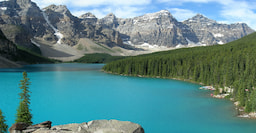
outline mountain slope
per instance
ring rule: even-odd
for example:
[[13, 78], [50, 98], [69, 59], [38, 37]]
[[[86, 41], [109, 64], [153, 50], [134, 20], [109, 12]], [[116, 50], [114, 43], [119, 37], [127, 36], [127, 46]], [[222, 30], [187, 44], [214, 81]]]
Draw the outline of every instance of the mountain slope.
[[232, 95], [240, 104], [240, 106], [245, 106], [247, 112], [256, 111], [255, 103], [251, 102], [256, 100], [256, 96], [253, 95], [256, 94], [255, 86], [256, 88], [256, 67], [255, 69], [256, 61], [256, 32], [243, 38], [225, 45], [217, 45], [204, 47], [188, 48], [156, 53], [134, 57], [131, 57], [123, 60], [115, 61], [106, 65], [103, 69], [106, 71], [119, 74], [138, 75], [157, 77], [175, 78], [187, 80], [205, 84], [203, 85], [212, 85], [216, 87], [216, 88], [229, 87], [234, 89]]
[[21, 67], [21, 65], [19, 65], [16, 63], [5, 58], [1, 56], [0, 57], [0, 68], [14, 68]]
[[14, 62], [18, 62], [24, 64], [44, 63], [53, 63], [54, 61], [48, 59], [30, 51], [20, 46], [17, 47], [16, 45], [5, 37], [1, 30], [0, 31], [0, 68], [5, 67], [17, 67], [21, 66]]

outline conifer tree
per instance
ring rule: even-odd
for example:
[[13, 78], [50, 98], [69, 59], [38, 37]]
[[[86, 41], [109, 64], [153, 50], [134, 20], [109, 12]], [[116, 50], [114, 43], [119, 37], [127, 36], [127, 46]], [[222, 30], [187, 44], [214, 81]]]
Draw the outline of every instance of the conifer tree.
[[23, 78], [20, 82], [20, 88], [22, 91], [23, 92], [19, 94], [20, 96], [20, 102], [19, 106], [17, 110], [16, 118], [16, 122], [24, 122], [31, 125], [32, 123], [31, 118], [32, 120], [32, 113], [31, 115], [29, 107], [30, 103], [30, 96], [29, 92], [30, 93], [28, 85], [29, 86], [30, 84], [28, 76], [27, 78], [27, 73], [25, 72], [23, 72]]
[[6, 121], [3, 115], [1, 109], [0, 111], [0, 133], [7, 133], [7, 129], [8, 127], [5, 122], [6, 122]]

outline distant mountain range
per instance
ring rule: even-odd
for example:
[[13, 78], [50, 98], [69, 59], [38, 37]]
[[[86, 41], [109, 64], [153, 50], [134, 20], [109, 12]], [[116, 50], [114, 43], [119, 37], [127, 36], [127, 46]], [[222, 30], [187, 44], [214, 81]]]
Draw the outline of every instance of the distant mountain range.
[[5, 36], [16, 45], [20, 46], [47, 57], [64, 60], [73, 60], [81, 57], [87, 53], [107, 53], [113, 55], [136, 55], [161, 50], [166, 50], [173, 48], [191, 46], [201, 46], [218, 44], [222, 44], [233, 41], [254, 32], [248, 25], [243, 23], [231, 24], [221, 24], [204, 16], [199, 14], [194, 17], [182, 22], [177, 21], [168, 10], [164, 10], [154, 13], [146, 14], [142, 16], [131, 18], [118, 18], [112, 13], [101, 19], [96, 18], [93, 14], [89, 13], [84, 14], [79, 17], [73, 16], [67, 8], [66, 6], [60, 5], [61, 6], [51, 5], [41, 10], [35, 3], [30, 0], [9, 0], [0, 2], [0, 28]]

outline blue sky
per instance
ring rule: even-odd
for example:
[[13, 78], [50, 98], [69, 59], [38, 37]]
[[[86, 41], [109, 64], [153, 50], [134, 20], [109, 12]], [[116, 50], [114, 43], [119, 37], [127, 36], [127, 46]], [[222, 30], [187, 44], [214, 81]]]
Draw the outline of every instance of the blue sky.
[[232, 23], [243, 22], [248, 24], [252, 28], [256, 31], [256, 0], [31, 0], [38, 4], [41, 9], [51, 4], [62, 5], [66, 5], [74, 16], [79, 16], [87, 12], [93, 13], [96, 17], [101, 18], [105, 16], [109, 13], [114, 13], [117, 17], [124, 18], [129, 18], [142, 15], [146, 13], [150, 13], [157, 12], [161, 10], [169, 10], [174, 17], [178, 20], [181, 21], [185, 20], [194, 16], [198, 13], [202, 14], [207, 17], [215, 20], [222, 23]]

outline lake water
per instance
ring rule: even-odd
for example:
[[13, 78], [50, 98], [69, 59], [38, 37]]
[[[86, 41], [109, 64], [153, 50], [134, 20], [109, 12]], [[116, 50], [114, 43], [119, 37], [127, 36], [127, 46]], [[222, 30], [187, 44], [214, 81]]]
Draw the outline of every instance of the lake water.
[[22, 72], [26, 70], [31, 81], [30, 90], [32, 91], [31, 96], [31, 106], [33, 117], [33, 122], [38, 123], [49, 120], [55, 125], [73, 123], [80, 123], [98, 119], [115, 119], [125, 121], [131, 121], [140, 124], [144, 128], [146, 133], [256, 133], [256, 120], [248, 120], [235, 117], [236, 112], [232, 103], [226, 100], [214, 99], [209, 96], [211, 92], [198, 89], [200, 85], [180, 81], [165, 79], [148, 78], [130, 77], [107, 74], [100, 71], [102, 64], [49, 64], [47, 65], [32, 65], [17, 69], [0, 69], [0, 106], [5, 116], [9, 126], [14, 123], [16, 111], [19, 101], [19, 82], [22, 78]]

